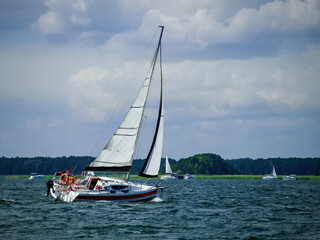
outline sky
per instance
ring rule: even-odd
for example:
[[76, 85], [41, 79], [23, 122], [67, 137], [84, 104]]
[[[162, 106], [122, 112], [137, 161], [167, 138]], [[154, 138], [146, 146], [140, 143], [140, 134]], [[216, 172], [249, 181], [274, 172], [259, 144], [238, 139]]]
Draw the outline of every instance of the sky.
[[0, 0], [0, 156], [10, 157], [61, 156], [97, 156], [120, 123], [144, 80], [159, 31], [158, 25], [165, 26], [162, 43], [165, 109], [165, 124], [163, 154], [175, 159], [185, 158], [199, 153], [216, 153], [225, 159], [246, 158], [293, 157], [320, 157], [320, 0], [244, 0], [240, 1], [232, 0], [105, 0]]

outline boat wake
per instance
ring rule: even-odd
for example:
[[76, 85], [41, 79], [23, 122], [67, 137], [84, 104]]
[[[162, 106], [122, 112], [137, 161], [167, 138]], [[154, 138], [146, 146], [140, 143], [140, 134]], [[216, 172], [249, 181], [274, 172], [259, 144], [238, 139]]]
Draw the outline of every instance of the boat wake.
[[164, 200], [163, 199], [159, 197], [156, 197], [152, 199], [151, 202], [163, 202]]

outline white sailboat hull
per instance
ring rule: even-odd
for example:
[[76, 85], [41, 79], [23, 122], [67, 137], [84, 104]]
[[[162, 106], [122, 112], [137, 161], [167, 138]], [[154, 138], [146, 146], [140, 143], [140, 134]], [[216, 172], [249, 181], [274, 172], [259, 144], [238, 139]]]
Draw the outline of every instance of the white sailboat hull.
[[161, 175], [161, 180], [173, 180], [177, 179], [177, 178], [171, 175], [163, 175], [162, 177]]
[[272, 169], [271, 174], [267, 174], [262, 177], [262, 180], [277, 180], [277, 175], [274, 167], [272, 163], [271, 162]]
[[[78, 201], [99, 201], [122, 202], [128, 202], [147, 201], [160, 196], [158, 195], [163, 191], [163, 187], [156, 186], [152, 186], [134, 183], [116, 179], [104, 177], [98, 177], [99, 180], [109, 183], [102, 187], [98, 189], [90, 183], [90, 179], [87, 185], [83, 183], [78, 185], [76, 184], [70, 186], [72, 187], [66, 187], [62, 185], [57, 181], [55, 181], [53, 186], [50, 190], [52, 197], [57, 201], [71, 202]], [[97, 180], [97, 177], [93, 178]]]
[[262, 180], [277, 180], [277, 177], [275, 176], [270, 175], [266, 175], [262, 177]]

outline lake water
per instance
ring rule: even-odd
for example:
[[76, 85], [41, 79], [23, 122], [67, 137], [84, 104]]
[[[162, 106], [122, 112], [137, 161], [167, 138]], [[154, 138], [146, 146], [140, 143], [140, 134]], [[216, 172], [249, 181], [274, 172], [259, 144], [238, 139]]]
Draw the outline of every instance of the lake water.
[[179, 180], [161, 183], [165, 187], [163, 201], [130, 203], [86, 202], [69, 203], [55, 202], [51, 197], [45, 198], [46, 191], [45, 180], [12, 180], [0, 179], [1, 194], [0, 199], [0, 239], [127, 239], [271, 239], [320, 239], [320, 181], [285, 181], [239, 180]]

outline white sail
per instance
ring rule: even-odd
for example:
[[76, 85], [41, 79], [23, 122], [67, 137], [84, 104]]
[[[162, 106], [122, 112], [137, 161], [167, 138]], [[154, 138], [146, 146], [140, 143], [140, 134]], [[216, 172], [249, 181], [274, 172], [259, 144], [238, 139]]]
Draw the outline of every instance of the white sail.
[[155, 176], [157, 176], [158, 173], [160, 168], [161, 158], [162, 154], [163, 136], [164, 117], [162, 114], [160, 122], [158, 136], [157, 134], [156, 144], [153, 151], [152, 156], [150, 161], [148, 161], [147, 165], [144, 171], [143, 172], [144, 175]]
[[274, 167], [273, 165], [272, 176], [277, 177], [277, 175]]
[[166, 156], [166, 173], [169, 174], [173, 173], [169, 163], [167, 155]]
[[157, 125], [155, 131], [153, 140], [148, 154], [144, 164], [139, 174], [139, 176], [148, 177], [158, 177], [159, 167], [160, 169], [161, 157], [162, 153], [163, 133], [164, 120], [163, 111], [163, 89], [162, 66], [161, 45], [161, 41], [162, 31], [161, 33], [157, 50], [155, 54], [154, 59], [156, 59], [159, 52], [160, 54], [160, 99], [158, 116]]
[[120, 171], [128, 171], [132, 164], [133, 155], [135, 150], [135, 145], [137, 138], [141, 121], [146, 100], [150, 84], [150, 77], [147, 77], [140, 91], [135, 100], [124, 119], [114, 134], [100, 154], [90, 165], [91, 168], [96, 171], [100, 167], [106, 170], [113, 170], [112, 168], [118, 169]]
[[[107, 171], [128, 172], [131, 168], [134, 154], [136, 146], [137, 138], [139, 134], [141, 122], [146, 102], [147, 96], [148, 98], [149, 89], [155, 66], [157, 59], [158, 54], [160, 47], [163, 28], [162, 29], [158, 45], [155, 53], [149, 70], [146, 78], [137, 96], [124, 119], [114, 134], [100, 154], [89, 166], [85, 167], [84, 171]], [[162, 88], [161, 93], [162, 95]], [[162, 143], [161, 148], [162, 150]]]
[[270, 160], [270, 167], [271, 173], [269, 174], [264, 175], [262, 178], [264, 180], [276, 180], [277, 178], [277, 176], [274, 166]]

